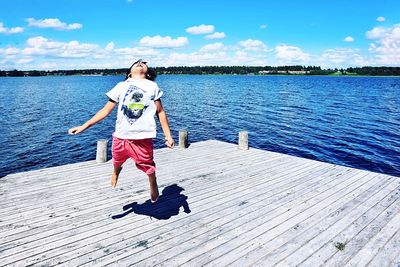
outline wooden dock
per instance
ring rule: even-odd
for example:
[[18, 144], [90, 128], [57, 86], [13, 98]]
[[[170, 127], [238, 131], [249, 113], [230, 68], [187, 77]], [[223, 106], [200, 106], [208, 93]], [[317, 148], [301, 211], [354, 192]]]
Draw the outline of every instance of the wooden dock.
[[91, 161], [9, 175], [0, 180], [0, 266], [50, 266], [60, 264], [66, 266], [124, 266], [128, 265], [141, 266], [270, 266], [274, 265], [283, 266], [301, 265], [306, 266], [400, 266], [400, 178], [256, 149], [238, 150], [236, 145], [212, 140], [191, 144], [188, 149], [160, 149], [155, 151], [161, 197], [156, 204], [150, 203], [147, 177], [139, 171], [128, 161], [123, 169], [117, 188], [113, 190], [110, 185], [111, 161], [101, 164]]

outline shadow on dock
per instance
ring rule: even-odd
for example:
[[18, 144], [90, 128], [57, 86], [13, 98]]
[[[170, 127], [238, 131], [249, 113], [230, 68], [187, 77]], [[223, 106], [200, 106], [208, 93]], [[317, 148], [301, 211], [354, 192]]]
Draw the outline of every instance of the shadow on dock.
[[149, 200], [140, 205], [136, 202], [123, 206], [124, 212], [120, 214], [112, 216], [112, 219], [119, 219], [124, 217], [133, 212], [141, 215], [145, 215], [161, 220], [166, 220], [174, 216], [179, 214], [180, 207], [183, 207], [185, 213], [190, 213], [191, 211], [189, 205], [187, 201], [188, 197], [180, 193], [185, 190], [176, 184], [174, 184], [164, 188], [157, 202], [153, 203]]

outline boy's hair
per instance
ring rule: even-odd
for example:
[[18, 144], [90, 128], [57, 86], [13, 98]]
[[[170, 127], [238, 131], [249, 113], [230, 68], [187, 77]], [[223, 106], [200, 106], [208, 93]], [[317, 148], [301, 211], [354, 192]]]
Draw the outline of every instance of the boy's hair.
[[146, 74], [146, 79], [153, 81], [155, 81], [155, 80], [157, 76], [157, 75], [156, 71], [152, 68], [148, 68], [148, 70]]
[[[157, 75], [156, 71], [153, 69], [148, 67], [148, 70], [146, 74], [145, 73], [145, 78], [149, 80], [154, 81], [156, 79]], [[127, 80], [128, 79], [131, 72], [132, 67], [137, 63], [141, 61], [146, 64], [148, 62], [143, 62], [140, 58], [140, 60], [135, 61], [130, 67], [127, 71], [126, 73], [125, 80]]]

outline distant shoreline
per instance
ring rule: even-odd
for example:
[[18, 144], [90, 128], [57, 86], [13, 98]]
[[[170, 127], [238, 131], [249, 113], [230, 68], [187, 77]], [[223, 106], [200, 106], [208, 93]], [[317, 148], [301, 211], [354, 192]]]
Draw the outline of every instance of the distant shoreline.
[[[177, 67], [153, 67], [158, 75], [237, 75], [278, 76], [334, 76], [345, 77], [368, 76], [400, 76], [400, 67], [359, 67], [355, 68], [351, 67], [344, 69], [323, 69], [318, 66], [305, 66], [296, 65], [292, 66], [280, 66], [276, 67], [268, 66], [260, 67], [262, 66], [201, 66], [187, 67], [183, 66]], [[125, 75], [127, 69], [92, 69], [70, 70], [29, 70], [25, 71], [19, 70], [0, 70], [0, 77], [44, 76], [69, 76], [73, 75], [86, 76], [112, 76]]]
[[[347, 77], [351, 78], [352, 77], [357, 78], [368, 77], [385, 78], [383, 77], [391, 78], [389, 77], [396, 78], [400, 78], [400, 75], [335, 75], [323, 74], [319, 75], [301, 74], [303, 75], [297, 74], [298, 75], [290, 74], [233, 74], [212, 74], [214, 73], [206, 74], [166, 74], [162, 73], [157, 76], [240, 76], [263, 77], [319, 77]], [[116, 77], [119, 76], [124, 78], [126, 76], [121, 74], [109, 75], [88, 75], [75, 74], [71, 75], [45, 75], [41, 76], [35, 75], [13, 76], [0, 76], [0, 78], [29, 78], [60, 77], [103, 77], [112, 76]]]

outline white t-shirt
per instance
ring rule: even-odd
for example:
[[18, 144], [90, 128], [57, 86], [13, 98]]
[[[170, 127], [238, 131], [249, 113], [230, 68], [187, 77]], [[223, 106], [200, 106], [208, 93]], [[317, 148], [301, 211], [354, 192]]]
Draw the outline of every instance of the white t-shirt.
[[154, 101], [160, 98], [163, 93], [155, 82], [145, 79], [138, 79], [128, 78], [125, 82], [120, 82], [106, 94], [110, 99], [118, 103], [118, 108], [116, 126], [114, 134], [117, 138], [126, 139], [137, 139], [156, 138], [156, 126], [154, 116], [156, 112], [156, 107]]

